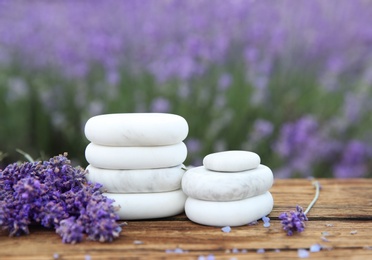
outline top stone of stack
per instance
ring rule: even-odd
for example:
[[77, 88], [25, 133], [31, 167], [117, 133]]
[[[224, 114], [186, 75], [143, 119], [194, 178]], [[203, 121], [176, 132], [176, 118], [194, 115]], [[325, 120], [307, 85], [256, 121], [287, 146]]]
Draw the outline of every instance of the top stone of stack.
[[95, 116], [89, 119], [85, 126], [85, 137], [91, 142], [99, 145], [110, 146], [135, 146], [139, 147], [144, 146], [161, 146], [177, 144], [183, 141], [187, 136], [189, 130], [187, 122], [183, 117], [174, 114], [158, 113], [119, 113], [117, 114], [108, 114]]
[[252, 152], [246, 151], [234, 150], [232, 151], [228, 151], [213, 153], [206, 156], [203, 160], [203, 164], [205, 168], [212, 171], [225, 172], [238, 172], [245, 171], [257, 168], [260, 164], [260, 158], [258, 154]]

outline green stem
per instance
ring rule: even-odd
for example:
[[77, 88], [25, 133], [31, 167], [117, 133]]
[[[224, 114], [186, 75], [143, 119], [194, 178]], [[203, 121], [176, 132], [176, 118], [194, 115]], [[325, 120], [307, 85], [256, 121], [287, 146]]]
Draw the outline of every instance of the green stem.
[[33, 163], [34, 161], [32, 157], [30, 155], [23, 151], [19, 149], [16, 149], [16, 151], [24, 156], [29, 162]]
[[313, 183], [313, 187], [314, 185], [316, 189], [316, 193], [314, 198], [305, 211], [304, 214], [307, 215], [307, 214], [316, 202], [318, 200], [320, 191], [320, 185], [318, 181], [314, 181]]

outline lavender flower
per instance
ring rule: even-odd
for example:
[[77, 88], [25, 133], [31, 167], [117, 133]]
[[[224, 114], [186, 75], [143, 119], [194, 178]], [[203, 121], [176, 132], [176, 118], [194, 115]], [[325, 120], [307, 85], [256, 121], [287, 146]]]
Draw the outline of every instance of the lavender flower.
[[286, 231], [288, 236], [292, 236], [296, 230], [299, 234], [305, 230], [305, 226], [304, 222], [309, 220], [308, 219], [306, 215], [318, 199], [320, 187], [319, 182], [315, 181], [313, 183], [316, 189], [316, 193], [314, 198], [304, 213], [303, 209], [298, 204], [296, 207], [296, 211], [284, 212], [279, 215], [279, 218], [283, 227], [283, 230]]
[[113, 201], [102, 195], [100, 191], [101, 185], [88, 183], [85, 178], [85, 171], [80, 167], [73, 168], [65, 154], [51, 158], [49, 161], [30, 162], [19, 164], [10, 164], [4, 170], [0, 170], [0, 226], [9, 231], [10, 236], [16, 236], [29, 233], [28, 225], [32, 222], [40, 223], [43, 227], [55, 228], [57, 233], [61, 236], [64, 243], [76, 243], [82, 241], [84, 234], [88, 234], [88, 239], [104, 242], [111, 241], [120, 235], [121, 227], [116, 221], [118, 217], [113, 206]]
[[283, 230], [286, 231], [288, 236], [292, 236], [295, 231], [299, 232], [299, 233], [304, 231], [305, 227], [304, 221], [308, 220], [306, 216], [303, 212], [303, 210], [300, 206], [296, 206], [296, 211], [292, 211], [288, 213], [286, 212], [280, 214], [279, 217], [283, 226]]
[[158, 97], [152, 101], [151, 107], [151, 111], [154, 112], [165, 113], [169, 112], [170, 108], [171, 108], [171, 104], [170, 104], [169, 100], [163, 97]]
[[341, 159], [333, 168], [335, 176], [339, 178], [354, 177], [363, 177], [367, 172], [367, 166], [372, 154], [371, 148], [366, 146], [362, 141], [357, 140], [353, 140], [348, 142], [342, 154]]
[[60, 221], [59, 225], [56, 229], [56, 233], [59, 234], [62, 238], [62, 242], [74, 244], [78, 242], [81, 242], [83, 238], [83, 230], [84, 232], [83, 224], [79, 222], [77, 222], [75, 217], [71, 217]]

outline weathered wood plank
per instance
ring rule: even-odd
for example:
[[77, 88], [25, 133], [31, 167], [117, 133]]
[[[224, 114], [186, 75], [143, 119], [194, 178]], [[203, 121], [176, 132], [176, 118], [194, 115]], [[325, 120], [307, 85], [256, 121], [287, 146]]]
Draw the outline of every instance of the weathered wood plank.
[[[284, 257], [297, 257], [297, 248], [308, 248], [312, 245], [318, 243], [327, 248], [327, 253], [321, 252], [312, 254], [329, 256], [338, 255], [340, 250], [358, 251], [360, 255], [364, 256], [368, 255], [372, 257], [372, 243], [370, 236], [372, 229], [372, 225], [365, 221], [308, 221], [306, 232], [289, 237], [282, 231], [279, 221], [273, 220], [270, 228], [264, 228], [261, 223], [255, 226], [234, 227], [230, 233], [222, 233], [220, 228], [200, 226], [194, 223], [173, 221], [165, 222], [160, 221], [150, 222], [137, 221], [129, 224], [121, 237], [113, 243], [102, 244], [88, 241], [77, 245], [63, 245], [60, 239], [53, 231], [37, 228], [32, 229], [33, 235], [9, 239], [1, 238], [1, 257], [19, 257], [25, 259], [41, 258], [51, 259], [55, 253], [59, 253], [60, 259], [83, 259], [87, 255], [101, 259], [113, 259], [113, 257], [150, 257], [159, 259], [176, 255], [186, 258], [212, 254], [216, 256], [227, 257], [235, 256], [261, 259], [270, 255]], [[188, 252], [181, 255], [166, 253], [166, 250], [172, 250], [179, 248]], [[329, 233], [325, 236], [330, 242], [322, 241], [323, 231]], [[257, 254], [257, 250], [262, 248], [266, 250], [264, 255]], [[138, 245], [134, 244], [136, 240], [144, 242]], [[234, 249], [238, 249], [240, 253], [234, 254]], [[281, 251], [275, 254], [276, 249]], [[326, 226], [333, 223], [332, 227]], [[352, 234], [352, 230], [358, 233]], [[247, 250], [246, 254], [241, 252]]]
[[[337, 218], [342, 219], [367, 219], [372, 220], [372, 179], [319, 179], [322, 188], [319, 199], [315, 207], [309, 212], [308, 217], [312, 218], [331, 219]], [[301, 205], [305, 209], [314, 195], [314, 188], [309, 180], [297, 179], [289, 180], [276, 180], [274, 185], [271, 191], [275, 201], [275, 207], [271, 214], [273, 216], [278, 216], [281, 212], [286, 211], [292, 208], [297, 204]]]
[[[188, 221], [184, 214], [174, 217], [160, 220], [138, 221], [129, 221], [120, 238], [111, 243], [102, 243], [88, 241], [75, 245], [67, 245], [62, 243], [60, 237], [51, 230], [35, 227], [31, 227], [31, 235], [13, 238], [8, 238], [5, 232], [0, 232], [0, 259], [53, 259], [53, 255], [57, 253], [60, 259], [84, 259], [86, 255], [93, 259], [171, 259], [176, 257], [182, 259], [195, 259], [199, 256], [213, 254], [216, 259], [253, 259], [280, 258], [285, 259], [298, 258], [297, 252], [299, 248], [308, 248], [312, 245], [318, 243], [328, 248], [316, 253], [311, 253], [311, 257], [322, 259], [333, 257], [352, 259], [365, 259], [372, 258], [372, 224], [371, 220], [372, 212], [372, 180], [320, 180], [322, 188], [319, 200], [308, 215], [309, 219], [305, 232], [289, 237], [282, 231], [280, 221], [276, 218], [280, 212], [294, 208], [297, 203], [306, 207], [314, 195], [314, 189], [309, 180], [276, 180], [275, 184], [271, 191], [275, 200], [275, 207], [270, 215], [272, 219], [270, 228], [264, 228], [261, 221], [258, 225], [251, 226], [233, 227], [231, 233], [223, 233], [220, 228], [203, 226]], [[177, 248], [187, 251], [182, 254], [166, 253], [166, 250], [173, 250]], [[265, 249], [265, 254], [258, 254], [257, 249]], [[135, 244], [134, 241], [141, 241], [143, 244]], [[329, 241], [324, 241], [324, 237]]]

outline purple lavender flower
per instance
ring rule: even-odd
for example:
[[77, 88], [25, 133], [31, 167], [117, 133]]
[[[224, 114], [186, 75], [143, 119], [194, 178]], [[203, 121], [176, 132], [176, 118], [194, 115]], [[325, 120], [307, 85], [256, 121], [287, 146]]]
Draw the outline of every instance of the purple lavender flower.
[[71, 217], [61, 221], [56, 229], [56, 233], [60, 235], [62, 238], [62, 242], [65, 243], [69, 243], [74, 244], [82, 241], [83, 237], [83, 232], [84, 230], [83, 223], [77, 222], [75, 217]]
[[85, 232], [89, 239], [102, 242], [111, 241], [120, 235], [121, 227], [116, 221], [118, 217], [113, 206], [113, 201], [102, 195], [100, 191], [101, 185], [88, 183], [85, 178], [85, 171], [80, 167], [72, 167], [65, 154], [51, 158], [49, 161], [29, 162], [21, 164], [10, 164], [4, 170], [0, 170], [0, 226], [9, 231], [10, 236], [25, 234], [29, 233], [28, 227], [31, 222], [36, 222], [48, 228], [55, 228], [57, 233], [61, 236], [64, 243], [76, 243], [82, 241]]
[[285, 161], [286, 167], [277, 171], [282, 175], [277, 174], [278, 177], [289, 177], [296, 173], [305, 176], [311, 176], [313, 167], [315, 165], [326, 158], [332, 148], [333, 143], [325, 138], [319, 126], [318, 120], [313, 116], [307, 115], [297, 120], [297, 121], [284, 124], [280, 132], [279, 140], [274, 145], [275, 152]]
[[297, 205], [296, 207], [296, 211], [292, 211], [288, 213], [286, 212], [280, 214], [279, 217], [280, 220], [284, 230], [286, 231], [288, 236], [292, 236], [295, 231], [296, 233], [296, 231], [300, 233], [304, 231], [305, 227], [304, 221], [305, 221], [309, 220], [303, 212], [303, 208]]
[[152, 101], [151, 107], [151, 111], [154, 112], [165, 113], [169, 112], [170, 108], [171, 108], [171, 104], [170, 104], [169, 100], [163, 97], [158, 97]]
[[231, 86], [232, 82], [232, 78], [230, 74], [225, 73], [223, 74], [222, 74], [218, 81], [218, 89], [222, 92], [224, 92]]
[[371, 152], [370, 148], [365, 145], [362, 141], [357, 140], [353, 140], [348, 143], [343, 151], [340, 162], [335, 165], [333, 169], [334, 171], [334, 175], [339, 178], [356, 177], [363, 177], [367, 172], [367, 167], [368, 161], [371, 157]]
[[272, 134], [274, 130], [274, 126], [273, 125], [270, 121], [263, 119], [258, 119], [254, 122], [252, 131], [249, 135], [248, 142], [249, 147], [256, 147], [260, 142], [266, 138], [267, 138]]

